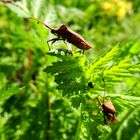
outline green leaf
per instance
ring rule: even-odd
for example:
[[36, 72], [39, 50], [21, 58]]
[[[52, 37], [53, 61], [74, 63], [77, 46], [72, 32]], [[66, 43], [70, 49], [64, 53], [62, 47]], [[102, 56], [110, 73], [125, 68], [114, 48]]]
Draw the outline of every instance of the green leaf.
[[26, 6], [27, 5], [22, 4], [24, 3], [19, 2], [15, 2], [11, 1], [12, 2], [5, 3], [6, 6], [19, 16], [22, 17], [26, 18], [31, 17], [31, 16]]
[[71, 98], [70, 102], [71, 100], [71, 104], [74, 108], [78, 108], [79, 107], [81, 102], [81, 98], [78, 96], [75, 96], [71, 97]]
[[14, 84], [9, 87], [1, 88], [0, 91], [0, 101], [3, 101], [18, 93], [19, 91], [19, 87], [16, 85]]

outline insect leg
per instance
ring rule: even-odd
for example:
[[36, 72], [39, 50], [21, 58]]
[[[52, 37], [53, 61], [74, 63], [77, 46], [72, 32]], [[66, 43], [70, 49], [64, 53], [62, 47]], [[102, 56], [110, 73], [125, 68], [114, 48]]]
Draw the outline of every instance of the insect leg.
[[63, 41], [67, 47], [68, 49], [68, 46], [65, 39], [63, 39]]
[[109, 112], [107, 116], [108, 120], [108, 124], [109, 126], [113, 118], [113, 115], [110, 113]]
[[58, 36], [57, 38], [54, 38], [47, 41], [48, 46], [49, 48], [49, 52], [51, 50], [50, 47], [49, 42], [51, 42], [51, 44], [55, 43], [56, 41], [61, 40]]
[[83, 49], [82, 54], [84, 54], [84, 50], [86, 49], [86, 43], [82, 41], [81, 44], [83, 44], [84, 48]]
[[106, 117], [104, 113], [104, 123], [107, 124]]
[[49, 44], [49, 40], [48, 39], [47, 44], [50, 52], [51, 49]]
[[66, 42], [67, 41], [63, 39], [63, 41], [69, 50], [70, 50], [70, 49], [67, 44]]
[[63, 43], [64, 42], [68, 49], [68, 53], [71, 55], [73, 55], [71, 50], [68, 46], [66, 42], [66, 39], [63, 39]]

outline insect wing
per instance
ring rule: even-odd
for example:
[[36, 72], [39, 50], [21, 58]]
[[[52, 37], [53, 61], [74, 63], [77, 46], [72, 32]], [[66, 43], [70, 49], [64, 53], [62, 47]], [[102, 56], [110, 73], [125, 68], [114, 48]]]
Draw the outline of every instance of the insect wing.
[[105, 103], [105, 107], [111, 112], [109, 113], [116, 113], [116, 111], [110, 99], [106, 102], [108, 103]]
[[71, 41], [68, 42], [70, 42], [79, 48], [85, 50], [92, 48], [92, 47], [82, 36], [75, 32], [67, 28], [67, 30], [70, 34], [71, 32], [72, 39], [71, 37]]

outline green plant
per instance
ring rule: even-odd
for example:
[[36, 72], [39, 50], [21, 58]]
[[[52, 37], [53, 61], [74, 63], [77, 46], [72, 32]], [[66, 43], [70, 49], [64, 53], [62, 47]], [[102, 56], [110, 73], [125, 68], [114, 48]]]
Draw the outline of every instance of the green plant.
[[[73, 2], [63, 2], [51, 0], [50, 2], [44, 0], [28, 1], [23, 0], [20, 3], [14, 2], [7, 4], [7, 9], [1, 2], [0, 25], [0, 61], [0, 83], [1, 81], [0, 90], [0, 139], [4, 140], [11, 139], [35, 139], [51, 139], [74, 140], [83, 139], [87, 140], [92, 139], [113, 139], [120, 140], [126, 139], [139, 140], [139, 117], [140, 111], [139, 107], [140, 103], [139, 90], [140, 89], [139, 78], [140, 67], [139, 60], [140, 44], [139, 39], [134, 39], [139, 37], [139, 26], [136, 21], [139, 21], [139, 11], [138, 7], [135, 13], [125, 17], [123, 20], [118, 20], [113, 17], [104, 18], [104, 14], [100, 9], [100, 2], [97, 0], [93, 2], [84, 0], [77, 0]], [[82, 55], [77, 52], [71, 56], [61, 49], [56, 49], [58, 46], [65, 47], [61, 44], [55, 44], [54, 51], [48, 53], [45, 41], [50, 38], [48, 32], [41, 26], [27, 19], [31, 15], [40, 19], [44, 19], [53, 27], [57, 27], [61, 24], [67, 24], [71, 28], [86, 37], [91, 44], [94, 42], [94, 48]], [[104, 97], [105, 92], [105, 101], [110, 98], [117, 111], [117, 125], [111, 124], [111, 126], [104, 125], [103, 115], [101, 111], [99, 113], [99, 106], [96, 98], [98, 95], [101, 101]], [[110, 45], [119, 41], [121, 45]], [[134, 38], [132, 42], [126, 40]], [[22, 18], [17, 18], [17, 14]], [[127, 42], [126, 44], [121, 41]]]
[[[102, 118], [98, 118], [98, 115], [91, 112], [98, 109], [97, 105], [93, 102], [92, 106], [97, 106], [92, 110], [91, 104], [88, 104], [87, 101], [92, 99], [93, 101], [96, 96], [102, 96], [102, 92], [103, 92], [105, 87], [103, 87], [103, 78], [105, 79], [106, 87], [106, 89], [108, 93], [107, 95], [110, 96], [109, 90], [110, 91], [112, 91], [117, 83], [122, 82], [125, 80], [123, 79], [128, 79], [132, 77], [133, 72], [139, 72], [139, 64], [137, 65], [132, 64], [134, 63], [130, 63], [130, 57], [127, 55], [122, 56], [121, 53], [123, 52], [119, 49], [119, 45], [118, 45], [114, 47], [108, 52], [107, 52], [102, 56], [97, 59], [93, 62], [89, 63], [88, 59], [83, 55], [81, 55], [76, 53], [72, 56], [70, 55], [66, 55], [62, 54], [65, 52], [52, 52], [47, 54], [58, 58], [58, 60], [57, 61], [52, 63], [52, 65], [47, 67], [44, 71], [48, 73], [49, 73], [55, 77], [55, 81], [57, 85], [57, 89], [62, 91], [63, 96], [68, 98], [71, 102], [71, 105], [76, 108], [77, 108], [81, 105], [81, 111], [82, 121], [86, 123], [85, 124], [89, 132], [91, 138], [92, 137], [97, 136], [97, 138], [99, 138], [104, 135], [102, 134], [107, 132], [107, 127], [105, 130], [104, 126], [100, 126], [101, 123]], [[133, 104], [133, 100], [131, 103], [131, 96], [129, 102], [128, 106], [132, 108], [139, 105], [138, 101]], [[114, 98], [113, 100], [119, 101], [118, 102], [115, 106], [121, 105], [122, 107], [122, 101], [120, 101]], [[94, 88], [90, 88], [88, 85], [89, 81], [93, 84]], [[130, 46], [136, 44], [131, 42], [128, 46], [130, 47]], [[123, 94], [119, 94], [120, 97], [123, 98]], [[97, 130], [93, 131], [92, 127]], [[86, 113], [86, 118], [84, 118]], [[136, 100], [139, 101], [139, 98]], [[97, 121], [96, 119], [100, 119]], [[90, 126], [88, 124], [89, 122]]]

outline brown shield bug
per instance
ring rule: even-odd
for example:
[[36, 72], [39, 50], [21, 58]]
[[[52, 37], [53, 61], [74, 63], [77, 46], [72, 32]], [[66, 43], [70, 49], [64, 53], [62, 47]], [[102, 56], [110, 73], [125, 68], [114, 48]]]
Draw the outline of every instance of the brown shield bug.
[[117, 122], [117, 120], [115, 116], [116, 112], [116, 111], [110, 99], [105, 103], [101, 103], [100, 99], [97, 97], [97, 98], [99, 105], [100, 108], [104, 115], [104, 123], [110, 125], [110, 124], [112, 121], [115, 125]]
[[[62, 25], [58, 28], [52, 28], [48, 26], [48, 25], [43, 22], [40, 22], [42, 21], [36, 19], [32, 17], [30, 18], [38, 22], [39, 23], [40, 23], [49, 29], [50, 29], [52, 34], [56, 35], [57, 37], [47, 41], [47, 42], [51, 42], [52, 44], [57, 41], [59, 40], [63, 40], [66, 45], [66, 42], [64, 41], [66, 41], [72, 44], [78, 48], [84, 51], [85, 50], [87, 50], [93, 47], [89, 44], [89, 43], [84, 40], [84, 38], [77, 33], [71, 30], [67, 27], [64, 25]], [[50, 51], [50, 46], [49, 49]]]

